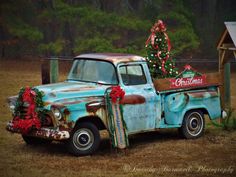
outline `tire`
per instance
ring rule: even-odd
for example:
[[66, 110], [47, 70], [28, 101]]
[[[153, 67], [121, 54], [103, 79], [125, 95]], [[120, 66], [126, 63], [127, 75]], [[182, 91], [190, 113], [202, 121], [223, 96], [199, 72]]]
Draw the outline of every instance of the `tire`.
[[69, 152], [74, 155], [77, 156], [81, 156], [93, 154], [98, 148], [100, 144], [100, 136], [98, 128], [92, 123], [88, 122], [82, 122], [84, 123], [79, 123], [79, 125], [77, 125], [71, 135], [71, 136], [67, 142], [67, 147]]
[[193, 110], [188, 112], [187, 112], [184, 117], [183, 124], [182, 122], [182, 126], [179, 130], [179, 131], [184, 138], [189, 139], [195, 139], [201, 137], [203, 135], [205, 127], [205, 122], [203, 113], [199, 110]]
[[48, 139], [46, 139], [35, 137], [24, 135], [22, 135], [22, 137], [26, 144], [31, 145], [36, 145], [45, 144], [49, 144], [53, 141], [52, 140]]

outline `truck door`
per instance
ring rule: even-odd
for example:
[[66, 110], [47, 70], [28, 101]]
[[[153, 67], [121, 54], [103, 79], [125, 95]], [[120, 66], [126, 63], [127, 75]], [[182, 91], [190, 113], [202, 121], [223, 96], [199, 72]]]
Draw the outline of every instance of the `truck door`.
[[160, 102], [159, 97], [156, 93], [150, 78], [145, 75], [150, 74], [144, 71], [149, 71], [147, 65], [142, 63], [138, 64], [123, 64], [118, 67], [120, 83], [121, 87], [125, 90], [125, 96], [122, 101], [123, 107], [123, 116], [129, 133], [140, 132], [155, 129], [157, 123], [160, 118], [159, 114], [160, 110]]

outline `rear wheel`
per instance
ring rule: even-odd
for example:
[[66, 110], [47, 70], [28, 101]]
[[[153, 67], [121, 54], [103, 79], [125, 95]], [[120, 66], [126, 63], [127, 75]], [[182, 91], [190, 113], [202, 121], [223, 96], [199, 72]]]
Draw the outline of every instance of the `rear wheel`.
[[184, 137], [188, 139], [193, 139], [201, 137], [203, 135], [205, 126], [205, 122], [203, 113], [199, 110], [194, 110], [187, 112], [184, 117], [183, 123], [181, 128], [179, 129], [181, 134]]
[[89, 122], [83, 122], [76, 126], [70, 138], [67, 142], [68, 151], [74, 155], [78, 156], [87, 155], [94, 153], [98, 148], [100, 144], [100, 136], [98, 128], [93, 124]]
[[52, 140], [39, 138], [37, 137], [35, 137], [24, 135], [22, 135], [23, 140], [27, 143], [25, 144], [33, 145], [48, 144], [49, 144], [53, 141]]

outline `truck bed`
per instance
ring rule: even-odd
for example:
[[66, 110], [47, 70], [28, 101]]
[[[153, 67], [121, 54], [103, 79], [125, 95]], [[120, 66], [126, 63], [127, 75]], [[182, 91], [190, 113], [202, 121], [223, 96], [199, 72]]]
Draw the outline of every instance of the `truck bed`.
[[220, 86], [220, 74], [218, 73], [207, 73], [209, 74], [205, 74], [206, 78], [206, 80], [204, 84], [201, 84], [193, 86], [182, 86], [178, 88], [174, 87], [176, 88], [171, 87], [171, 79], [175, 79], [174, 78], [156, 79], [153, 80], [154, 86], [156, 91], [159, 92], [170, 92], [178, 90], [190, 90], [200, 88], [204, 88], [212, 86]]

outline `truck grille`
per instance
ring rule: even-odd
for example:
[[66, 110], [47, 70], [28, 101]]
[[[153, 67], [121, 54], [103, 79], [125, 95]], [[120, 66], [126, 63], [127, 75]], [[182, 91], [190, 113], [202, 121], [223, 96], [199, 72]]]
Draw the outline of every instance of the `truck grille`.
[[22, 118], [24, 118], [25, 117], [27, 112], [28, 106], [21, 106], [18, 112], [16, 112], [16, 115]]

